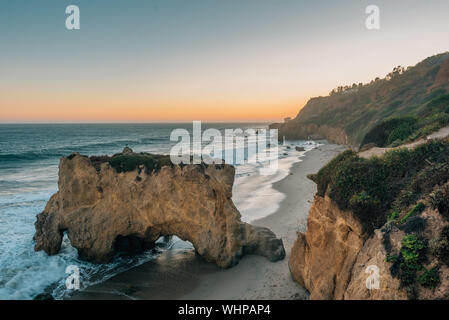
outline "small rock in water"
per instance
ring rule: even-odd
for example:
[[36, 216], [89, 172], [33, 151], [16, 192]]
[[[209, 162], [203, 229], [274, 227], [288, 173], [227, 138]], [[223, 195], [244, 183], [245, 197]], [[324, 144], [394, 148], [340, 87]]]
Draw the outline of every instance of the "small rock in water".
[[295, 150], [296, 148], [296, 151], [300, 152], [305, 151], [304, 147], [302, 147], [296, 146]]
[[130, 155], [134, 153], [133, 150], [129, 147], [127, 146], [123, 149], [122, 154], [125, 155]]

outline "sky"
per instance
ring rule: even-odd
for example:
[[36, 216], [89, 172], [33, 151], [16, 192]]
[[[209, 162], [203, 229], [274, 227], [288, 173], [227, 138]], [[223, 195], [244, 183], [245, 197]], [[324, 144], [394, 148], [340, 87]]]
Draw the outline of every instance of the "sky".
[[[197, 120], [214, 122], [277, 121], [286, 117], [294, 117], [310, 97], [327, 95], [334, 87], [369, 81], [377, 77], [383, 77], [396, 66], [414, 65], [425, 58], [449, 50], [449, 0], [416, 1], [412, 0], [341, 0], [337, 1], [265, 0], [125, 0], [116, 1], [95, 0], [0, 0], [0, 122], [186, 122]], [[365, 26], [367, 5], [377, 5], [380, 9], [380, 30], [368, 30]], [[65, 7], [76, 4], [80, 10], [80, 30], [67, 30]]]

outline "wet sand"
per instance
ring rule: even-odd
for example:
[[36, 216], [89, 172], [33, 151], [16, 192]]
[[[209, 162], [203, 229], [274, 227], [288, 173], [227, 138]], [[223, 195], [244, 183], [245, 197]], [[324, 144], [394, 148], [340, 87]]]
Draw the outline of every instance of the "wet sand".
[[270, 228], [275, 234], [283, 239], [287, 255], [284, 260], [273, 263], [263, 257], [255, 256], [245, 256], [236, 267], [224, 270], [206, 262], [191, 250], [185, 249], [171, 250], [166, 252], [156, 259], [133, 268], [109, 279], [104, 282], [87, 288], [73, 295], [72, 299], [224, 299], [228, 300], [241, 299], [307, 299], [308, 295], [305, 289], [292, 280], [288, 267], [288, 260], [290, 251], [299, 231], [305, 231], [308, 212], [313, 200], [316, 189], [316, 185], [305, 177], [309, 174], [315, 173], [330, 160], [346, 148], [342, 146], [326, 144], [306, 153], [301, 162], [295, 163], [291, 169], [291, 173], [284, 179], [274, 184], [274, 188], [286, 195], [279, 208], [275, 213], [262, 219], [252, 222], [252, 224]]

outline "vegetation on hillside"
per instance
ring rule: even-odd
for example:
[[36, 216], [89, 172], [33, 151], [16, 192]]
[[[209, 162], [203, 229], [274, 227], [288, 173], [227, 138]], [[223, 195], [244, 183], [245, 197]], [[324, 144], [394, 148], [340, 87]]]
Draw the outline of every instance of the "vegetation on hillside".
[[[339, 155], [317, 173], [314, 177], [318, 187], [318, 195], [323, 196], [327, 193], [338, 205], [341, 210], [351, 210], [360, 220], [366, 231], [370, 232], [384, 224], [388, 220], [396, 220], [401, 224], [407, 223], [410, 218], [424, 209], [420, 199], [434, 192], [435, 185], [442, 185], [449, 180], [449, 140], [443, 141], [431, 141], [412, 150], [404, 148], [386, 152], [383, 156], [367, 159], [359, 157], [356, 152], [349, 150]], [[444, 202], [441, 207], [446, 208]], [[435, 199], [439, 198], [435, 193]]]
[[[391, 137], [382, 137], [383, 145], [392, 144], [396, 141], [407, 139], [414, 133], [420, 136], [432, 131], [438, 117], [437, 112], [431, 110], [433, 100], [449, 93], [449, 82], [441, 75], [449, 70], [449, 53], [444, 53], [426, 59], [415, 66], [407, 68], [397, 67], [383, 79], [377, 78], [367, 84], [354, 84], [350, 86], [342, 86], [332, 91], [329, 96], [311, 99], [294, 120], [281, 126], [281, 134], [287, 136], [292, 135], [301, 128], [311, 125], [325, 126], [343, 129], [348, 136], [352, 144], [359, 144], [370, 130], [387, 119], [409, 117], [413, 118], [398, 121], [399, 129], [394, 121], [385, 126], [390, 130], [395, 131]], [[447, 112], [440, 110], [444, 113], [447, 121]], [[428, 120], [423, 121], [422, 116]]]
[[99, 171], [101, 163], [107, 162], [115, 169], [117, 173], [126, 172], [137, 170], [145, 169], [145, 172], [149, 174], [155, 171], [159, 171], [162, 167], [172, 165], [171, 161], [169, 156], [163, 155], [157, 155], [146, 153], [140, 153], [125, 155], [120, 153], [115, 155], [111, 157], [107, 156], [103, 156], [99, 157], [95, 156], [90, 157], [91, 161], [98, 171]]
[[118, 173], [123, 172], [133, 171], [137, 169], [141, 166], [145, 167], [147, 173], [150, 173], [154, 171], [158, 171], [164, 166], [171, 165], [170, 157], [168, 156], [148, 154], [146, 153], [141, 153], [139, 154], [127, 155], [123, 155], [119, 154], [112, 157], [109, 162], [110, 164]]
[[[323, 196], [327, 194], [338, 206], [341, 210], [351, 211], [361, 223], [365, 231], [369, 234], [380, 227], [386, 254], [385, 261], [391, 263], [390, 270], [392, 276], [398, 278], [401, 284], [411, 296], [415, 296], [419, 288], [435, 289], [440, 283], [440, 269], [443, 264], [449, 266], [449, 227], [445, 227], [440, 233], [433, 234], [425, 229], [429, 222], [423, 212], [427, 209], [435, 209], [445, 221], [449, 220], [449, 139], [430, 141], [413, 149], [401, 148], [390, 150], [380, 157], [362, 158], [355, 152], [351, 150], [341, 153], [312, 177], [318, 187], [318, 195]], [[400, 229], [404, 234], [400, 248], [393, 249], [390, 241], [389, 232]]]
[[[420, 288], [436, 289], [440, 282], [440, 269], [443, 264], [449, 266], [449, 226], [441, 231], [430, 232], [429, 210], [436, 210], [444, 220], [449, 221], [449, 140], [431, 140], [412, 149], [399, 147], [404, 144], [425, 137], [441, 128], [449, 126], [449, 80], [438, 75], [443, 65], [445, 75], [449, 70], [449, 54], [443, 54], [425, 60], [413, 68], [398, 67], [384, 79], [377, 79], [368, 85], [359, 84], [348, 87], [340, 87], [332, 91], [329, 97], [312, 99], [294, 121], [285, 125], [292, 129], [309, 124], [322, 125], [344, 129], [353, 144], [361, 142], [361, 146], [396, 147], [380, 156], [375, 156], [368, 159], [359, 157], [355, 151], [349, 150], [337, 156], [316, 174], [310, 176], [317, 184], [317, 194], [321, 196], [328, 195], [343, 210], [352, 212], [368, 234], [379, 228], [386, 254], [386, 261], [391, 263], [390, 272], [413, 297]], [[403, 232], [403, 236], [399, 248], [392, 245], [389, 235], [392, 230]]]
[[397, 117], [388, 119], [377, 125], [368, 132], [362, 142], [361, 146], [373, 143], [379, 147], [395, 147], [405, 143], [413, 141], [419, 138], [424, 137], [441, 128], [449, 125], [449, 95], [443, 95], [434, 99], [430, 102], [415, 116]]

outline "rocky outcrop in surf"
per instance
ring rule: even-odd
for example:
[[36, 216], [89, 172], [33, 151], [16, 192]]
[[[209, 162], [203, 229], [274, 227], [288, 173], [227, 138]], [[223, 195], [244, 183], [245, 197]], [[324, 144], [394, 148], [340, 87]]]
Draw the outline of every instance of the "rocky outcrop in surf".
[[58, 192], [51, 197], [44, 211], [37, 216], [35, 239], [35, 250], [43, 250], [50, 255], [57, 254], [60, 250], [64, 232], [66, 232], [72, 246], [78, 249], [80, 258], [101, 263], [110, 261], [118, 250], [136, 252], [152, 247], [161, 236], [174, 235], [191, 242], [198, 253], [207, 260], [225, 268], [236, 265], [244, 254], [252, 254], [266, 256], [271, 262], [283, 259], [285, 255], [283, 244], [269, 229], [253, 226], [241, 221], [239, 212], [231, 200], [235, 169], [229, 165], [172, 165], [167, 157], [132, 153], [127, 150], [124, 154], [118, 154], [112, 157], [88, 157], [77, 154], [61, 158], [59, 168]]

